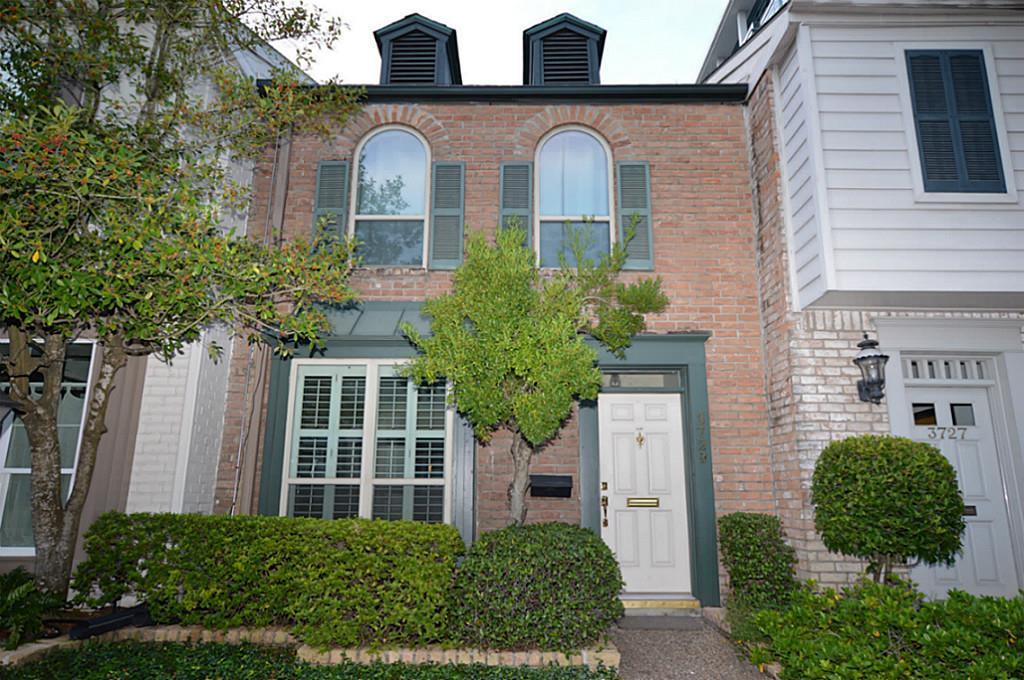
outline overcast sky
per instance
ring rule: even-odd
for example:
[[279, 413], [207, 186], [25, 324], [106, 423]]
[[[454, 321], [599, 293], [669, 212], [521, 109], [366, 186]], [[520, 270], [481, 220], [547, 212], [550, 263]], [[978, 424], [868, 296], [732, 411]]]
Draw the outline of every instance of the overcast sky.
[[[328, 12], [343, 19], [350, 27], [333, 50], [318, 53], [310, 74], [320, 82], [337, 75], [347, 84], [370, 84], [379, 82], [380, 59], [372, 32], [415, 11], [456, 29], [464, 84], [522, 84], [522, 30], [562, 12], [571, 13], [608, 30], [601, 70], [602, 83], [690, 83], [694, 82], [727, 0], [514, 0], [507, 2], [484, 0], [312, 0]], [[291, 53], [287, 45], [277, 45], [285, 54]]]

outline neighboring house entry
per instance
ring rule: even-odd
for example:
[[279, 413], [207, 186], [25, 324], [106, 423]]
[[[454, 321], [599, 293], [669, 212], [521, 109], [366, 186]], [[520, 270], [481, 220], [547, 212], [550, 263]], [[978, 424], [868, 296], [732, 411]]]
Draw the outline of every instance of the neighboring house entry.
[[[907, 385], [904, 403], [905, 420], [894, 424], [894, 432], [938, 447], [956, 469], [965, 505], [966, 530], [963, 537], [963, 552], [952, 567], [915, 567], [910, 576], [920, 584], [922, 591], [932, 597], [943, 597], [952, 589], [964, 590], [975, 594], [1011, 597], [1017, 593], [1019, 587], [1008, 513], [1006, 479], [999, 458], [987, 383], [994, 379], [992, 360], [974, 357], [903, 358]], [[942, 383], [933, 387], [927, 383]]]
[[624, 599], [680, 600], [692, 598], [684, 457], [682, 402], [679, 393], [604, 393], [599, 396], [600, 466], [602, 523], [601, 534], [618, 558], [625, 582]]

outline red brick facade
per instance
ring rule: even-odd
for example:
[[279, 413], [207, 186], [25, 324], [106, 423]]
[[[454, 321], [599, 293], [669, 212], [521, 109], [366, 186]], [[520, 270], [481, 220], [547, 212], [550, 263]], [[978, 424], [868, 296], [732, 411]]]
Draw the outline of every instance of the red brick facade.
[[[616, 160], [642, 160], [650, 162], [655, 269], [671, 302], [666, 312], [647, 320], [650, 332], [706, 331], [712, 335], [706, 346], [712, 453], [717, 511], [774, 511], [773, 470], [770, 462], [761, 319], [758, 292], [747, 136], [743, 106], [739, 103], [556, 105], [531, 104], [433, 104], [369, 105], [329, 142], [311, 137], [296, 139], [292, 145], [283, 227], [284, 238], [310, 231], [318, 160], [351, 159], [356, 144], [369, 131], [383, 124], [403, 124], [418, 130], [430, 143], [432, 160], [466, 162], [465, 217], [468, 228], [493, 233], [498, 222], [500, 162], [534, 159], [538, 139], [553, 129], [568, 124], [587, 126], [607, 141]], [[265, 408], [266, 381], [265, 358], [249, 366], [249, 352], [242, 346], [235, 354], [216, 498], [217, 511], [228, 512], [235, 496], [237, 512], [252, 512]], [[420, 300], [448, 288], [451, 273], [407, 268], [366, 268], [356, 273], [352, 282], [363, 300]], [[506, 524], [509, 463], [500, 435], [491, 446], [477, 448], [477, 531]], [[542, 451], [534, 472], [578, 475], [578, 427], [570, 421], [559, 438]], [[580, 521], [579, 500], [530, 499], [529, 519]], [[271, 178], [269, 163], [257, 173], [249, 233], [258, 237], [264, 233]], [[246, 375], [251, 395], [245, 395]], [[236, 493], [236, 477], [243, 488]]]

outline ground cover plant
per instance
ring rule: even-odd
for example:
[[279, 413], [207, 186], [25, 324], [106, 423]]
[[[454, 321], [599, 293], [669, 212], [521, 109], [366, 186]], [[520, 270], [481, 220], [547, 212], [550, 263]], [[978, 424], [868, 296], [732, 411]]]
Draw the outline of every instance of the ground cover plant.
[[472, 547], [457, 573], [451, 609], [451, 618], [455, 636], [468, 646], [498, 649], [535, 648], [564, 651], [581, 648], [598, 640], [624, 612], [619, 597], [623, 584], [618, 563], [608, 546], [594, 533], [581, 527], [558, 523], [510, 527], [485, 534]]
[[978, 597], [954, 590], [946, 600], [928, 601], [906, 581], [894, 581], [887, 585], [865, 580], [840, 592], [830, 589], [816, 592], [809, 586], [795, 593], [789, 606], [781, 611], [766, 610], [754, 615], [754, 621], [768, 643], [753, 650], [752, 660], [756, 663], [776, 661], [782, 664], [782, 680], [830, 678], [854, 679], [861, 678], [928, 680], [955, 678], [995, 680], [1024, 677], [1024, 594], [1014, 598]]
[[56, 678], [74, 678], [80, 680], [260, 680], [612, 680], [619, 676], [612, 670], [591, 671], [580, 667], [525, 668], [491, 667], [476, 665], [414, 665], [396, 664], [317, 666], [297, 660], [292, 649], [284, 648], [265, 648], [249, 645], [204, 644], [195, 646], [178, 643], [123, 643], [91, 643], [80, 649], [60, 650], [24, 666], [0, 671], [0, 678], [7, 680], [52, 680]]
[[63, 606], [63, 600], [40, 590], [36, 587], [31, 574], [20, 567], [0, 575], [0, 633], [3, 637], [4, 647], [9, 650], [17, 648], [21, 643], [37, 639], [44, 631], [43, 616]]

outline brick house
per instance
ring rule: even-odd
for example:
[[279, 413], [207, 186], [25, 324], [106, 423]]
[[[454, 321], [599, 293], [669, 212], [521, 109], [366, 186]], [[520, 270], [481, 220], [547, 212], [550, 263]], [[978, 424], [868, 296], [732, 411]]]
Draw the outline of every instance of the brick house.
[[[936, 444], [957, 468], [965, 503], [964, 553], [950, 569], [913, 568], [910, 575], [929, 595], [942, 596], [953, 587], [980, 594], [1013, 596], [1024, 583], [1024, 344], [1024, 198], [1024, 17], [1021, 2], [872, 2], [860, 0], [793, 1], [731, 0], [700, 74], [700, 82], [748, 84], [758, 288], [762, 314], [771, 467], [778, 512], [798, 553], [800, 574], [830, 585], [849, 582], [864, 566], [828, 553], [814, 531], [808, 484], [819, 452], [830, 440], [858, 433], [893, 433]], [[885, 399], [878, 405], [860, 402], [855, 384], [858, 372], [850, 363], [864, 332], [872, 333], [888, 356]]]
[[589, 215], [593, 249], [606, 252], [633, 214], [641, 218], [625, 276], [658, 275], [671, 302], [620, 360], [602, 354], [605, 388], [597, 403], [583, 404], [557, 440], [543, 450], [531, 471], [538, 475], [528, 502], [528, 521], [562, 520], [600, 530], [620, 555], [634, 605], [669, 599], [675, 608], [719, 602], [719, 579], [715, 532], [715, 515], [736, 510], [773, 511], [753, 235], [743, 85], [600, 85], [604, 30], [565, 13], [524, 32], [524, 85], [503, 87], [461, 85], [456, 31], [415, 14], [375, 32], [382, 56], [381, 84], [368, 86], [364, 111], [331, 139], [295, 138], [282, 145], [257, 172], [249, 233], [266, 223], [286, 237], [309, 234], [316, 216], [331, 215], [340, 229], [361, 238], [364, 263], [353, 279], [361, 304], [334, 314], [325, 352], [283, 360], [235, 347], [213, 511], [334, 517], [363, 516], [452, 522], [468, 539], [506, 524], [511, 465], [504, 439], [483, 447], [443, 401], [443, 388], [419, 388], [394, 375], [394, 367], [414, 352], [397, 328], [402, 320], [427, 328], [419, 310], [423, 299], [448, 289], [463, 252], [463, 225], [490, 235], [514, 217], [527, 227], [540, 265], [557, 264], [566, 223]]

